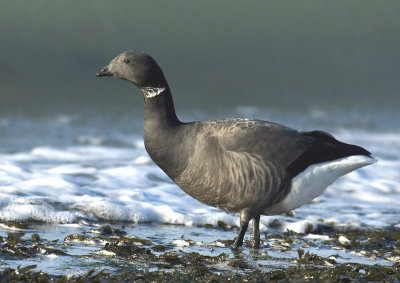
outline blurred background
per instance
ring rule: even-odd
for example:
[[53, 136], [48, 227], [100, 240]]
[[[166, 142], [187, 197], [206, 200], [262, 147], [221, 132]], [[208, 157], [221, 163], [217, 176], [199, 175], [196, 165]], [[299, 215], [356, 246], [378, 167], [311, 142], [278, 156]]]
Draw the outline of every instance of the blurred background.
[[1, 53], [0, 83], [1, 113], [38, 114], [66, 111], [83, 107], [96, 107], [105, 103], [111, 108], [142, 103], [139, 98], [132, 99], [128, 94], [140, 94], [129, 85], [116, 81], [95, 79], [94, 73], [116, 55], [126, 50], [142, 50], [152, 55], [162, 67], [174, 93], [178, 107], [202, 108], [211, 104], [221, 107], [240, 105], [256, 105], [264, 107], [311, 108], [339, 107], [362, 109], [366, 111], [382, 111], [399, 107], [400, 75], [400, 2], [394, 1], [251, 1], [137, 1], [2, 1], [0, 5]]
[[[33, 125], [33, 121], [59, 121], [57, 127], [65, 121], [89, 125], [81, 131], [92, 131], [95, 126], [103, 133], [106, 126], [140, 133], [143, 110], [141, 94], [127, 82], [107, 78], [99, 79], [93, 75], [119, 53], [131, 49], [144, 51], [152, 55], [162, 67], [172, 89], [178, 114], [183, 120], [220, 118], [232, 116], [245, 116], [272, 120], [304, 129], [319, 128], [331, 130], [339, 126], [388, 131], [397, 130], [399, 125], [400, 87], [400, 1], [394, 1], [183, 1], [0, 1], [0, 119], [0, 130], [8, 131], [6, 136], [31, 132], [36, 136], [40, 134], [42, 142], [49, 134], [50, 124], [44, 127]], [[65, 136], [55, 142], [59, 143], [71, 136], [65, 129], [57, 134]], [[14, 136], [7, 149], [21, 141]]]

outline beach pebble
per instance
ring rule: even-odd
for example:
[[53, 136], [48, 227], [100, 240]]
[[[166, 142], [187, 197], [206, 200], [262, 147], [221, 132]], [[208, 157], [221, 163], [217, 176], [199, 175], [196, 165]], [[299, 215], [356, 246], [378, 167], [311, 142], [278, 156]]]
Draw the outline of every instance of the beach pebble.
[[347, 245], [350, 244], [350, 240], [344, 236], [340, 236], [338, 239], [339, 243], [343, 245]]

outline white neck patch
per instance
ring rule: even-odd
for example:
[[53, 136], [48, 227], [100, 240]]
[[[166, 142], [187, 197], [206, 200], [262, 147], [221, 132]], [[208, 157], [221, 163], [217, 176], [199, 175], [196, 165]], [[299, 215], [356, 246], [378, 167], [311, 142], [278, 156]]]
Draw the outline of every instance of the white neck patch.
[[165, 88], [165, 87], [158, 88], [156, 87], [143, 87], [145, 88], [141, 88], [141, 90], [147, 99], [148, 98], [152, 98], [157, 96], [164, 92]]

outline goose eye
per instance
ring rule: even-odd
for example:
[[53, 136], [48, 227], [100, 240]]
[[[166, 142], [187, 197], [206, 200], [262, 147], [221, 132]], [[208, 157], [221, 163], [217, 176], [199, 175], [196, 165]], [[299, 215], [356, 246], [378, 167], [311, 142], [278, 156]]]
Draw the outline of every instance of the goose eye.
[[129, 64], [132, 62], [128, 59], [124, 59], [124, 63]]

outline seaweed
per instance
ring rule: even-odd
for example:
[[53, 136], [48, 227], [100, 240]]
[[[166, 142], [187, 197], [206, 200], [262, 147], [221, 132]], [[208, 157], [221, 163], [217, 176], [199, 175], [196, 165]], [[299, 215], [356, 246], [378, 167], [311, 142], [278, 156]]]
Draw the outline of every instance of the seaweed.
[[[68, 247], [83, 245], [95, 246], [100, 249], [83, 257], [98, 259], [104, 264], [104, 270], [92, 269], [79, 276], [64, 275], [58, 276], [42, 271], [38, 271], [36, 265], [29, 265], [12, 269], [6, 266], [0, 272], [0, 280], [6, 282], [12, 281], [29, 282], [142, 282], [308, 282], [342, 282], [359, 281], [366, 282], [377, 281], [400, 282], [400, 231], [396, 229], [376, 230], [372, 231], [359, 229], [346, 230], [328, 225], [323, 221], [318, 221], [324, 226], [331, 227], [334, 231], [324, 230], [322, 234], [330, 236], [319, 240], [311, 240], [304, 235], [289, 231], [282, 233], [265, 234], [267, 247], [260, 250], [250, 250], [245, 247], [239, 251], [233, 252], [230, 247], [231, 241], [217, 240], [213, 243], [204, 243], [199, 247], [191, 240], [186, 240], [190, 245], [180, 248], [172, 244], [162, 245], [151, 240], [131, 235], [111, 225], [105, 225], [92, 234], [84, 232], [67, 235], [63, 241], [49, 241], [34, 233], [25, 235], [23, 230], [11, 231], [0, 240], [0, 252], [3, 258], [21, 259], [36, 258], [46, 255], [54, 255], [66, 257], [75, 257], [68, 253]], [[355, 253], [368, 259], [380, 259], [393, 261], [392, 265], [373, 265], [342, 262], [343, 258], [337, 255], [334, 249], [349, 253]], [[319, 247], [332, 248], [332, 255], [325, 257], [317, 253]], [[293, 257], [280, 257], [276, 251], [291, 255]], [[319, 232], [319, 224], [313, 233]], [[207, 254], [200, 252], [209, 249]]]

